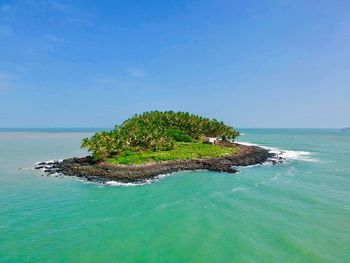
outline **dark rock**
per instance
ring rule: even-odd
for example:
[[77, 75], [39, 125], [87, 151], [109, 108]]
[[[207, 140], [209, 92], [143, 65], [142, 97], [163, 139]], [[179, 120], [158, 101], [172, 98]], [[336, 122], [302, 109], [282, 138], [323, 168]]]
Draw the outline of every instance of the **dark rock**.
[[194, 170], [207, 170], [220, 172], [233, 173], [239, 172], [234, 166], [245, 166], [261, 164], [271, 159], [272, 164], [277, 164], [276, 155], [265, 149], [255, 146], [248, 146], [223, 142], [225, 147], [238, 147], [240, 151], [235, 155], [218, 158], [198, 159], [179, 161], [171, 161], [140, 165], [113, 165], [93, 160], [92, 156], [81, 157], [77, 157], [66, 159], [61, 162], [56, 162], [42, 167], [46, 173], [51, 175], [55, 173], [60, 173], [64, 175], [81, 177], [88, 181], [103, 183], [107, 181], [112, 180], [123, 182], [144, 182], [145, 180], [152, 179], [162, 174], [166, 174], [179, 171]]

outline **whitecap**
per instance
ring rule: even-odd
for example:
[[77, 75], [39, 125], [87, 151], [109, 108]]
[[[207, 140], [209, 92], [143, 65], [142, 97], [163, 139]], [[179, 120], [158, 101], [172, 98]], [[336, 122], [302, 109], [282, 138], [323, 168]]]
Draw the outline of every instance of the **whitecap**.
[[62, 159], [52, 159], [52, 160], [37, 162], [36, 161], [36, 165], [44, 164], [47, 165], [58, 163], [62, 162], [64, 160]]
[[143, 185], [150, 184], [159, 180], [165, 177], [170, 175], [169, 173], [167, 174], [162, 174], [155, 177], [154, 178], [132, 183], [130, 182], [126, 183], [118, 181], [106, 181], [105, 184], [111, 186], [119, 186], [123, 187], [132, 186], [139, 186]]
[[232, 192], [244, 191], [248, 189], [244, 187], [237, 187], [233, 189], [232, 188]]
[[34, 170], [34, 168], [32, 167], [20, 167], [19, 170]]
[[318, 162], [319, 160], [315, 158], [312, 158], [312, 153], [307, 151], [303, 151], [287, 150], [282, 150], [277, 148], [271, 147], [265, 147], [268, 149], [273, 153], [277, 154], [278, 157], [282, 157], [283, 159], [297, 161], [314, 162]]
[[279, 174], [275, 175], [271, 180], [272, 181], [277, 180], [279, 176]]
[[137, 186], [145, 184], [146, 183], [125, 183], [117, 181], [109, 181], [105, 182], [106, 185], [113, 186]]
[[242, 142], [238, 141], [237, 143], [242, 145], [251, 146], [259, 146], [263, 148], [265, 147], [254, 143], [244, 142]]
[[258, 146], [264, 148], [277, 155], [277, 157], [280, 157], [286, 160], [300, 161], [311, 162], [318, 162], [319, 160], [315, 158], [312, 157], [313, 154], [311, 152], [305, 151], [287, 150], [281, 149], [274, 147], [265, 146], [253, 143], [245, 142], [237, 142], [240, 144], [248, 146]]

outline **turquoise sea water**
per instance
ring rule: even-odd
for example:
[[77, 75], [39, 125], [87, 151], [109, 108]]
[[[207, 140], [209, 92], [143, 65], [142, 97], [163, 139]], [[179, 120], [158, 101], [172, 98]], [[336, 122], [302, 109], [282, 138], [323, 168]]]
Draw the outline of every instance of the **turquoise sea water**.
[[86, 131], [80, 132], [76, 130], [44, 132], [45, 130], [19, 131], [3, 130], [0, 134], [0, 262], [345, 262], [350, 262], [350, 133], [336, 130], [306, 130], [249, 129], [241, 130], [243, 134], [239, 140], [285, 150], [286, 163], [278, 166], [266, 165], [240, 169], [240, 173], [234, 175], [204, 171], [182, 172], [165, 177], [155, 183], [139, 186], [104, 186], [83, 182], [73, 178], [47, 177], [31, 168], [38, 161], [76, 156], [85, 154], [79, 147], [80, 138], [91, 134]]

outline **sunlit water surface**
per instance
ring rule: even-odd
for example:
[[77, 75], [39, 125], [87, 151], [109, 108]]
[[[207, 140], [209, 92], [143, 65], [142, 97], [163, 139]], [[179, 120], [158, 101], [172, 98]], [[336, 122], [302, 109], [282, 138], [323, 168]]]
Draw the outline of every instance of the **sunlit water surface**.
[[69, 130], [44, 132], [39, 130], [29, 131], [0, 131], [0, 262], [350, 262], [350, 133], [336, 130], [243, 130], [239, 141], [253, 143], [285, 150], [286, 163], [278, 166], [266, 165], [240, 169], [238, 174], [229, 174], [204, 171], [182, 172], [165, 177], [155, 183], [138, 186], [103, 186], [66, 177], [48, 177], [31, 168], [38, 161], [56, 159], [87, 154], [79, 149], [80, 139], [92, 133]]

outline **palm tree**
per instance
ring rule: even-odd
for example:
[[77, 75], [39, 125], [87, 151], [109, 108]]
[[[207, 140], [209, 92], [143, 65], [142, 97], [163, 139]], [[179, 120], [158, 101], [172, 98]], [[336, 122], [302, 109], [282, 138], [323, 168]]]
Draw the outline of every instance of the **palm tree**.
[[168, 129], [176, 129], [190, 136], [193, 140], [198, 141], [202, 136], [213, 137], [220, 137], [226, 140], [232, 140], [240, 134], [231, 127], [215, 119], [210, 119], [185, 112], [180, 112], [166, 111], [164, 112], [156, 111], [137, 114], [126, 120], [120, 125], [116, 125], [113, 131], [107, 132], [100, 132], [96, 133], [90, 138], [83, 138], [81, 146], [91, 152], [94, 157], [100, 159], [104, 159], [112, 155], [118, 154], [127, 149], [136, 151], [173, 149], [175, 141], [168, 133]]

